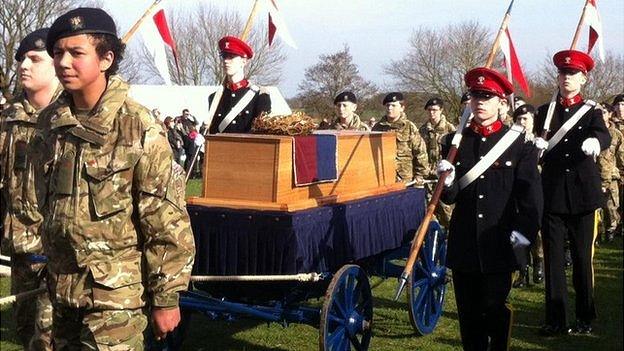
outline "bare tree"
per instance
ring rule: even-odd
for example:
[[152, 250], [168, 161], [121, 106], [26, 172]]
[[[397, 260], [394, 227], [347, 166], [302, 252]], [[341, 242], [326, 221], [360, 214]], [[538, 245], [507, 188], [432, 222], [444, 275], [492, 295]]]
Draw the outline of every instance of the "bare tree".
[[[610, 99], [611, 97], [624, 91], [624, 55], [607, 51], [604, 62], [596, 60], [595, 67], [588, 75], [588, 82], [583, 88], [583, 95], [599, 102]], [[542, 97], [542, 101], [547, 101], [551, 96], [557, 85], [557, 70], [552, 61], [552, 56], [550, 53], [533, 76], [537, 90], [546, 93]]]
[[14, 57], [16, 51], [22, 38], [29, 33], [36, 29], [48, 26], [61, 14], [80, 2], [72, 0], [3, 0], [0, 6], [0, 29], [1, 33], [0, 44], [0, 90], [3, 95], [8, 98], [12, 97], [16, 87], [16, 64]]
[[[239, 13], [229, 10], [222, 10], [210, 5], [201, 2], [194, 8], [177, 8], [168, 15], [170, 25], [179, 56], [179, 75], [172, 55], [168, 54], [168, 62], [173, 82], [182, 85], [206, 85], [217, 84], [224, 78], [224, 73], [217, 43], [220, 38], [226, 35], [239, 36], [244, 26], [244, 22]], [[260, 21], [246, 40], [254, 50], [254, 56], [247, 68], [247, 76], [258, 83], [264, 85], [277, 85], [281, 79], [282, 66], [286, 58], [283, 52], [282, 44], [278, 41], [269, 48], [266, 29], [258, 29], [268, 27]], [[151, 83], [163, 82], [158, 76], [158, 72], [150, 56], [144, 46], [140, 46], [135, 54], [151, 74], [152, 79], [147, 80]]]
[[384, 67], [385, 73], [393, 77], [399, 90], [417, 92], [440, 96], [444, 101], [450, 113], [449, 119], [459, 115], [460, 105], [459, 99], [465, 88], [463, 77], [467, 71], [478, 66], [484, 65], [492, 42], [492, 32], [477, 22], [471, 21], [457, 24], [452, 24], [442, 29], [420, 28], [414, 31], [409, 40], [407, 53], [404, 58], [394, 61]]
[[344, 48], [338, 52], [319, 56], [319, 62], [305, 70], [304, 80], [298, 86], [300, 103], [305, 106], [307, 113], [325, 116], [331, 113], [333, 100], [336, 95], [345, 90], [351, 90], [357, 95], [359, 100], [364, 100], [373, 96], [377, 91], [377, 87], [371, 82], [364, 79], [360, 74], [357, 65], [353, 62], [353, 58], [350, 52], [349, 47], [345, 44]]

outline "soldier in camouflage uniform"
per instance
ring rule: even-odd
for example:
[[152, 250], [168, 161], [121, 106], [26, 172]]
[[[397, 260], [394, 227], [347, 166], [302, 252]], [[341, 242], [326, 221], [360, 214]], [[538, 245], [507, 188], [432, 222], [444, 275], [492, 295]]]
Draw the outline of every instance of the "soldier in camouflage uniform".
[[357, 108], [357, 99], [354, 93], [346, 91], [337, 95], [334, 100], [334, 104], [336, 111], [336, 118], [324, 129], [343, 130], [370, 131], [370, 128], [366, 123], [362, 122], [359, 116], [355, 112]]
[[[0, 132], [0, 188], [7, 213], [4, 219], [4, 234], [11, 259], [11, 294], [18, 294], [45, 286], [45, 263], [36, 257], [43, 254], [40, 231], [42, 219], [39, 209], [39, 201], [42, 196], [34, 192], [34, 165], [26, 153], [33, 137], [38, 122], [39, 112], [51, 102], [60, 91], [60, 86], [55, 74], [51, 57], [45, 52], [45, 40], [49, 29], [41, 28], [27, 35], [20, 43], [14, 59], [20, 64], [18, 71], [23, 93], [12, 101], [10, 107], [2, 112]], [[17, 334], [25, 350], [51, 350], [52, 306], [45, 292], [36, 297], [36, 301], [26, 300], [15, 303], [13, 310]]]
[[[428, 156], [428, 162], [431, 167], [427, 178], [436, 179], [436, 166], [441, 157], [441, 146], [445, 135], [455, 132], [455, 126], [447, 120], [444, 114], [444, 102], [439, 98], [435, 97], [428, 100], [424, 107], [428, 114], [429, 118], [419, 129], [419, 133], [425, 142]], [[436, 209], [436, 216], [440, 224], [446, 228], [448, 228], [449, 223], [452, 212], [452, 206], [443, 203], [439, 203]]]
[[[615, 125], [618, 130], [624, 135], [624, 94], [620, 94], [615, 96], [612, 105], [613, 109], [612, 118]], [[620, 215], [624, 206], [624, 167], [621, 167], [620, 170], [619, 191], [620, 197], [619, 201]], [[622, 221], [620, 221], [619, 229], [615, 231], [621, 236], [624, 235]]]
[[43, 245], [48, 258], [48, 285], [54, 308], [53, 335], [56, 350], [143, 350], [143, 331], [148, 324], [146, 313], [151, 311], [151, 321], [156, 337], [161, 338], [174, 329], [180, 321], [179, 292], [187, 288], [194, 259], [194, 243], [184, 199], [184, 173], [174, 161], [164, 129], [151, 118], [150, 111], [128, 97], [129, 85], [115, 75], [125, 47], [117, 36], [114, 20], [100, 8], [77, 8], [59, 17], [51, 26], [46, 45], [48, 53], [54, 58], [54, 65], [65, 92], [40, 115], [41, 132], [35, 139], [32, 152], [41, 156], [37, 185], [45, 189]]
[[387, 112], [373, 128], [373, 131], [396, 131], [397, 154], [396, 158], [397, 166], [397, 181], [404, 182], [408, 182], [415, 181], [416, 186], [423, 186], [425, 178], [429, 171], [429, 166], [426, 146], [424, 140], [420, 137], [417, 127], [407, 117], [404, 111], [405, 109], [403, 94], [396, 92], [387, 94], [383, 101]]
[[621, 221], [621, 217], [619, 208], [619, 193], [618, 184], [621, 180], [620, 170], [624, 168], [624, 135], [610, 122], [611, 110], [611, 106], [603, 106], [602, 109], [604, 120], [611, 136], [611, 142], [609, 148], [601, 152], [598, 158], [598, 162], [602, 184], [602, 190], [605, 194], [607, 201], [606, 206], [603, 210], [603, 225], [606, 238], [609, 242], [613, 241], [616, 230]]

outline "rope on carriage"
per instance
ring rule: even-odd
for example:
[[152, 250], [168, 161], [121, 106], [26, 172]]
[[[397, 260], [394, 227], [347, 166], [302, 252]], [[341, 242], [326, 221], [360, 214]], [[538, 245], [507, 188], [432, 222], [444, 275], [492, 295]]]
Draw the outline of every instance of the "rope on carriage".
[[40, 288], [20, 293], [15, 295], [11, 295], [6, 297], [0, 298], [0, 307], [6, 305], [14, 303], [18, 301], [29, 299], [35, 297], [40, 294], [45, 292], [48, 290], [44, 287], [40, 287]]
[[195, 282], [228, 281], [246, 282], [261, 281], [287, 281], [310, 282], [317, 282], [324, 279], [324, 275], [317, 273], [300, 273], [302, 274], [288, 275], [247, 275], [225, 276], [191, 276], [191, 281]]
[[0, 260], [7, 262], [11, 262], [11, 257], [3, 255], [0, 255]]

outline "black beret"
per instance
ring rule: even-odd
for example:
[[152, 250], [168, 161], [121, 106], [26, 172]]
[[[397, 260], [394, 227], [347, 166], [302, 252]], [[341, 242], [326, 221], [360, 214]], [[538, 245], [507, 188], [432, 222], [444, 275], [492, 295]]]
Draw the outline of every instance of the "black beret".
[[24, 61], [24, 55], [29, 51], [33, 50], [38, 51], [42, 51], [46, 49], [46, 39], [48, 34], [49, 28], [42, 28], [34, 31], [25, 36], [21, 41], [19, 45], [18, 49], [15, 54], [15, 60], [19, 62]]
[[46, 48], [48, 53], [53, 57], [53, 48], [55, 43], [58, 39], [83, 34], [108, 34], [117, 37], [116, 24], [110, 15], [103, 10], [98, 8], [88, 8], [77, 8], [66, 13], [57, 18], [51, 26], [47, 37]]
[[516, 121], [517, 117], [521, 115], [523, 115], [527, 113], [535, 114], [535, 109], [533, 105], [528, 104], [524, 104], [515, 109], [515, 110], [513, 114], [513, 120]]
[[460, 103], [462, 104], [470, 100], [471, 99], [471, 95], [469, 91], [468, 91], [464, 93], [463, 94], [461, 98]]
[[349, 91], [344, 91], [336, 96], [334, 100], [334, 104], [336, 104], [340, 102], [347, 101], [354, 103], [354, 104], [357, 103], [357, 99], [354, 93], [353, 93]]
[[609, 103], [605, 101], [605, 102], [600, 103], [600, 104], [603, 108], [609, 112], [613, 112], [614, 110], [614, 106], [613, 106]]
[[444, 106], [443, 101], [443, 100], [437, 97], [436, 97], [429, 99], [426, 103], [423, 109], [426, 109], [431, 106], [437, 106], [435, 105], [442, 107]]
[[623, 101], [624, 101], [624, 94], [619, 94], [615, 96], [613, 101], [612, 104], [613, 105], [615, 105]]
[[384, 97], [382, 104], [384, 105], [390, 102], [403, 101], [404, 99], [404, 97], [402, 93], [398, 92], [391, 92]]

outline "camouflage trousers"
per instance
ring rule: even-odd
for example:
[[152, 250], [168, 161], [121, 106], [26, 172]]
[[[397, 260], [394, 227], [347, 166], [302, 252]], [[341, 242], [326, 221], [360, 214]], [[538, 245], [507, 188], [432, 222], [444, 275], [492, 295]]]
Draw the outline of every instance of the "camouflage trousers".
[[[24, 350], [52, 350], [51, 341], [52, 319], [52, 305], [46, 292], [38, 295], [35, 299], [29, 299], [20, 301], [15, 303], [13, 309], [13, 315], [16, 327], [16, 333], [22, 344]], [[41, 287], [45, 287], [45, 280], [43, 272], [45, 264], [41, 263], [32, 263], [27, 255], [21, 254], [12, 255], [11, 266], [11, 294], [16, 294], [37, 289]]]
[[145, 313], [142, 309], [126, 310], [90, 310], [83, 308], [74, 308], [56, 304], [54, 310], [54, 317], [53, 334], [55, 351], [90, 350], [125, 351], [139, 351], [144, 349], [143, 333], [147, 325], [147, 318]]
[[603, 225], [605, 232], [614, 232], [621, 220], [621, 211], [618, 207], [620, 202], [619, 197], [619, 190], [617, 180], [613, 180], [608, 183], [605, 195], [607, 199], [606, 206], [603, 210]]

